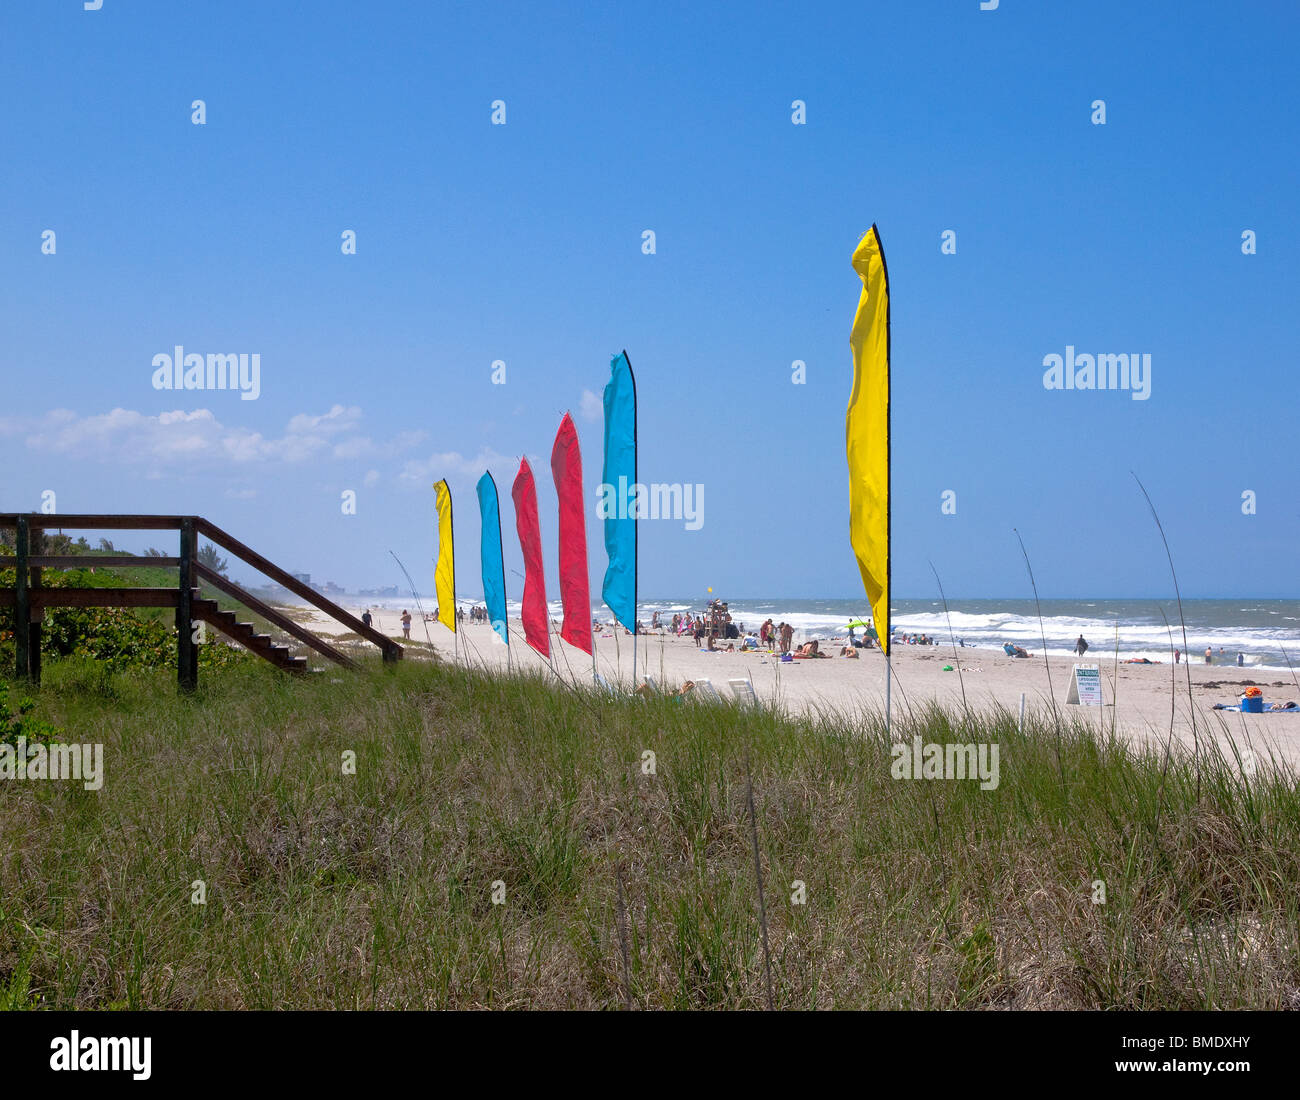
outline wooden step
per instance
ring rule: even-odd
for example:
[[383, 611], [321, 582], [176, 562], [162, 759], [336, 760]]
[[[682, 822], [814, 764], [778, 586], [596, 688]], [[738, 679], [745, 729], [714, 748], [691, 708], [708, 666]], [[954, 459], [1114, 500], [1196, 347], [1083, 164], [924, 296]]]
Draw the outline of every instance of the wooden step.
[[275, 644], [269, 635], [256, 633], [255, 624], [248, 622], [239, 622], [235, 612], [219, 610], [215, 601], [195, 599], [193, 605], [195, 618], [205, 621], [225, 635], [283, 671], [297, 673], [306, 671], [308, 663], [306, 657], [294, 656], [288, 647]]

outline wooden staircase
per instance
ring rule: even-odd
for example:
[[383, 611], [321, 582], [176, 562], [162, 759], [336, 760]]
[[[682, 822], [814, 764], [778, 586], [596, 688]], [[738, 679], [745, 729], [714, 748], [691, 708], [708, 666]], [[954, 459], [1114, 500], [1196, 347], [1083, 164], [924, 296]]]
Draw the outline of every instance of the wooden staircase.
[[293, 655], [288, 647], [274, 644], [269, 635], [257, 633], [256, 627], [250, 622], [240, 622], [235, 612], [220, 609], [217, 601], [200, 597], [198, 589], [193, 589], [192, 613], [195, 618], [212, 626], [231, 639], [283, 671], [298, 673], [305, 672], [308, 666], [307, 658]]
[[[377, 645], [386, 664], [402, 658], [402, 647], [201, 516], [0, 513], [0, 526], [15, 529], [15, 556], [0, 557], [0, 567], [15, 567], [14, 586], [0, 588], [0, 607], [13, 607], [15, 612], [15, 676], [39, 683], [42, 621], [46, 607], [175, 607], [178, 651], [178, 680], [182, 690], [192, 690], [197, 684], [198, 652], [194, 622], [204, 623], [283, 671], [300, 674], [308, 669], [308, 659], [291, 651], [203, 594], [200, 586], [217, 589], [259, 617], [336, 664], [355, 669], [357, 662], [275, 607], [270, 606], [198, 560], [197, 545], [200, 535], [347, 627], [361, 640]], [[48, 555], [32, 554], [32, 532], [45, 529], [118, 530], [178, 530], [179, 554], [175, 557]], [[90, 566], [176, 568], [178, 585], [167, 588], [53, 588], [42, 585], [42, 569], [75, 569]]]

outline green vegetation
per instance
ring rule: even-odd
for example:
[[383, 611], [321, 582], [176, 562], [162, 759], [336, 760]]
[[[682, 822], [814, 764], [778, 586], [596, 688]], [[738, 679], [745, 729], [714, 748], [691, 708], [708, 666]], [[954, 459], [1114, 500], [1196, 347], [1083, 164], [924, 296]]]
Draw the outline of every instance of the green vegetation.
[[[160, 608], [54, 608], [48, 609], [42, 624], [41, 650], [44, 658], [83, 657], [106, 663], [113, 668], [176, 668], [175, 610]], [[74, 541], [67, 535], [37, 531], [32, 535], [32, 554], [84, 556], [86, 565], [75, 569], [42, 569], [39, 583], [46, 588], [177, 588], [179, 571], [174, 567], [128, 566], [107, 568], [96, 565], [96, 559], [126, 553], [103, 538], [97, 551], [83, 538]], [[200, 669], [221, 669], [251, 659], [248, 652], [222, 644], [200, 646]], [[14, 663], [13, 610], [0, 607], [0, 669], [12, 670]], [[278, 631], [222, 593], [203, 591], [204, 597], [216, 599], [220, 609], [239, 611], [241, 619], [253, 622], [260, 633], [279, 635]], [[228, 565], [209, 544], [202, 546], [198, 558], [224, 575]], [[0, 588], [14, 588], [16, 569], [0, 569]], [[0, 546], [13, 541], [13, 530], [0, 529], [9, 538], [0, 540]], [[163, 552], [151, 547], [143, 556], [164, 557]]]
[[[42, 624], [41, 649], [44, 658], [86, 657], [115, 670], [176, 668], [177, 648], [173, 609], [74, 608], [56, 607], [48, 609]], [[175, 587], [175, 577], [160, 582], [127, 578], [124, 574], [167, 571], [135, 570], [98, 571], [80, 570], [44, 570], [43, 587]], [[222, 644], [206, 644], [199, 647], [200, 669], [219, 669], [255, 659], [245, 651]], [[0, 610], [0, 668], [12, 671], [14, 666], [13, 609], [4, 608]], [[0, 570], [0, 587], [13, 585], [14, 569]]]
[[[96, 793], [74, 782], [0, 782], [0, 1006], [101, 1008], [764, 1007], [766, 984], [745, 782], [751, 769], [776, 1005], [785, 1008], [1272, 1008], [1300, 1006], [1300, 808], [1295, 778], [1262, 766], [1248, 781], [1234, 757], [1202, 754], [1201, 762], [1135, 749], [1084, 726], [1020, 731], [1009, 713], [969, 721], [932, 709], [896, 718], [896, 737], [1000, 744], [1000, 782], [894, 780], [879, 717], [834, 715], [798, 720], [716, 705], [618, 699], [422, 661], [289, 678], [256, 662], [202, 678], [196, 694], [180, 697], [169, 674], [73, 659], [50, 661], [33, 718], [58, 725], [70, 740], [104, 743], [105, 785]], [[196, 881], [206, 884], [206, 905], [191, 904]], [[796, 880], [805, 884], [807, 904], [792, 904]], [[493, 883], [504, 883], [504, 904], [492, 904]], [[655, 775], [642, 770], [645, 751], [655, 753]]]

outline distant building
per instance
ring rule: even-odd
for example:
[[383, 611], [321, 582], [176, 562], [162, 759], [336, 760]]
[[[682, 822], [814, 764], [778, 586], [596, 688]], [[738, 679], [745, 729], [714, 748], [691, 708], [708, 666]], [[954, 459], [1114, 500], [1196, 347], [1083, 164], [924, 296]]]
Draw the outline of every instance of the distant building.
[[310, 585], [311, 583], [311, 573], [293, 573], [292, 575], [294, 578], [302, 583]]

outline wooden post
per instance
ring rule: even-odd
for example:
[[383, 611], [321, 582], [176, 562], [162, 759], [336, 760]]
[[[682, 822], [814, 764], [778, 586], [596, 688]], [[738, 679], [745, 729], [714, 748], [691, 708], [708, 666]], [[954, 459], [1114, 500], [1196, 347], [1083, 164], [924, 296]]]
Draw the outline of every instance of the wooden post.
[[15, 661], [15, 679], [27, 680], [31, 675], [30, 655], [31, 639], [28, 564], [30, 541], [28, 517], [20, 514], [16, 518], [16, 569], [14, 615]]
[[[29, 660], [30, 678], [35, 686], [39, 686], [41, 677], [41, 658], [42, 624], [44, 616], [44, 607], [37, 606], [31, 614], [29, 650]], [[31, 578], [30, 589], [34, 591], [41, 589], [42, 567], [31, 567], [30, 572]]]
[[197, 647], [193, 641], [192, 597], [194, 580], [195, 532], [193, 517], [186, 517], [181, 520], [179, 543], [179, 601], [176, 614], [176, 623], [178, 634], [178, 686], [182, 692], [194, 691], [197, 686]]

